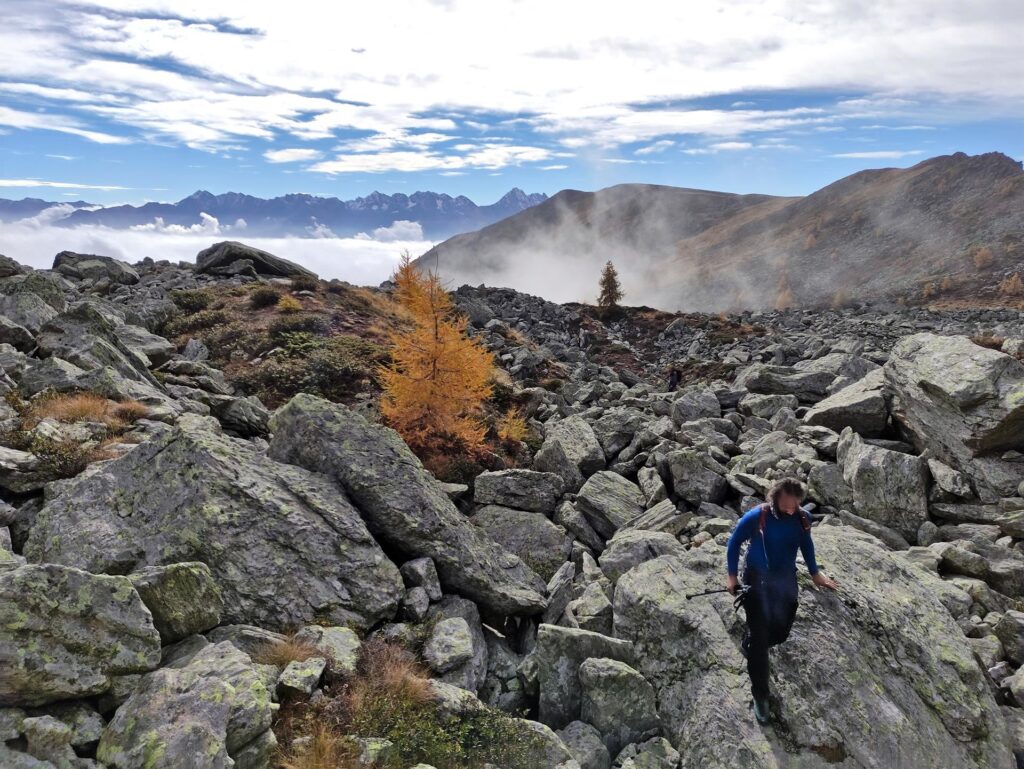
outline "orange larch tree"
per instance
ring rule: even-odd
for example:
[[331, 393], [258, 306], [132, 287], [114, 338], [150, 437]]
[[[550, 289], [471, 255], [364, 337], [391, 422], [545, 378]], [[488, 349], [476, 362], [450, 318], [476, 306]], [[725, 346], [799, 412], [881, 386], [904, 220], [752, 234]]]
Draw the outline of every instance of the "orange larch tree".
[[467, 320], [457, 312], [450, 296], [435, 273], [422, 274], [412, 263], [406, 252], [392, 278], [396, 285], [395, 297], [411, 318], [409, 328], [392, 333], [391, 363], [380, 368], [379, 375], [384, 391], [381, 401], [381, 414], [412, 448], [429, 452], [455, 444], [470, 451], [482, 446], [487, 428], [481, 418], [483, 402], [492, 395], [491, 373], [495, 363], [492, 353], [467, 334]]

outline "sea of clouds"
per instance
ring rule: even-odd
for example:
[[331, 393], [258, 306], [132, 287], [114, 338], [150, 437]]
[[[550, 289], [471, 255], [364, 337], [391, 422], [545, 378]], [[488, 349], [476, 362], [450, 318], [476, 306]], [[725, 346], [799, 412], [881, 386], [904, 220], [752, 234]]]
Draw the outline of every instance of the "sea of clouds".
[[35, 268], [50, 268], [56, 254], [64, 250], [109, 256], [132, 263], [147, 257], [176, 261], [194, 261], [198, 252], [219, 241], [231, 239], [241, 241], [307, 267], [326, 279], [337, 278], [359, 285], [377, 285], [390, 276], [404, 250], [416, 257], [432, 247], [433, 243], [424, 239], [421, 228], [414, 222], [400, 222], [349, 238], [336, 237], [326, 227], [310, 231], [311, 237], [246, 237], [244, 220], [224, 225], [214, 217], [203, 214], [200, 222], [190, 226], [166, 225], [161, 219], [126, 230], [93, 225], [63, 227], [55, 224], [73, 210], [69, 205], [56, 205], [35, 216], [14, 222], [0, 223], [0, 253]]

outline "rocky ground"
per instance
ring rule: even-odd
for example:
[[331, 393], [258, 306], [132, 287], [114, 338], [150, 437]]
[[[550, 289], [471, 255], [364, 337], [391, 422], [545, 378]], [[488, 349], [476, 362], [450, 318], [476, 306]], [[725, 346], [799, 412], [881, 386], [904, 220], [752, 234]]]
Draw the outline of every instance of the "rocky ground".
[[[479, 472], [466, 484], [443, 483], [374, 417], [372, 372], [357, 360], [375, 355], [392, 318], [384, 292], [318, 282], [293, 264], [229, 244], [202, 253], [197, 266], [60, 254], [52, 270], [34, 271], [0, 259], [0, 495], [0, 767], [34, 768], [317, 767], [324, 737], [309, 724], [348, 728], [345, 767], [479, 766], [602, 769], [1014, 767], [1024, 752], [1024, 319], [1016, 310], [874, 308], [702, 315], [633, 308], [604, 323], [589, 307], [557, 305], [506, 289], [461, 287], [455, 299], [508, 374], [503, 397], [528, 413], [533, 434], [506, 468]], [[727, 594], [686, 597], [724, 584], [725, 543], [736, 520], [780, 475], [800, 476], [810, 487], [818, 562], [842, 589], [820, 592], [800, 573], [800, 607], [789, 641], [773, 650], [773, 726], [761, 727], [753, 717], [739, 640], [743, 622]], [[410, 649], [429, 676], [422, 686], [424, 720], [384, 729], [352, 712], [383, 645]], [[685, 385], [667, 392], [663, 381], [669, 364], [682, 368]], [[280, 325], [299, 304], [304, 324]]]

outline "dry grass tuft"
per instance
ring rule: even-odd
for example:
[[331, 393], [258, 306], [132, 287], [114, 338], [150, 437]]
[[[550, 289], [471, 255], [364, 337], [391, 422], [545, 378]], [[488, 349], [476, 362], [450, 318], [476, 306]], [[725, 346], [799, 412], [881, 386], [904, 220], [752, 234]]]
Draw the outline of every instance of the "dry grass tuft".
[[293, 637], [289, 637], [284, 640], [269, 642], [251, 655], [254, 663], [272, 665], [283, 667], [292, 661], [303, 662], [315, 656], [323, 656], [315, 645], [307, 641], [297, 640]]
[[358, 757], [351, 742], [321, 725], [315, 729], [311, 735], [311, 741], [306, 748], [282, 751], [279, 760], [280, 769], [354, 769], [359, 766]]
[[92, 391], [64, 394], [56, 394], [40, 398], [31, 404], [25, 417], [29, 424], [48, 418], [64, 423], [85, 422], [103, 423], [113, 434], [122, 432], [132, 423], [147, 416], [149, 411], [145, 405], [137, 401], [114, 402]]
[[287, 314], [300, 312], [302, 309], [302, 304], [300, 300], [290, 295], [285, 295], [280, 297], [276, 305], [276, 309], [281, 313]]

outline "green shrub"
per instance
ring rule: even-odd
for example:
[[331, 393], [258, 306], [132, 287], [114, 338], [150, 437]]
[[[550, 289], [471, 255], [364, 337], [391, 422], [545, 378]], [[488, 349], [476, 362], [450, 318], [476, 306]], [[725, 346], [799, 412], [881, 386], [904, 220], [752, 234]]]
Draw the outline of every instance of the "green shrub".
[[181, 311], [188, 313], [196, 313], [208, 308], [215, 298], [215, 293], [210, 289], [198, 289], [188, 290], [180, 289], [170, 291], [170, 298]]
[[291, 278], [291, 286], [293, 291], [317, 291], [321, 285], [319, 279], [312, 276], [298, 275]]
[[342, 401], [363, 389], [365, 380], [373, 378], [376, 366], [386, 360], [386, 350], [357, 336], [340, 335], [328, 338], [319, 337], [308, 331], [282, 332], [278, 337], [282, 352], [263, 361], [260, 365], [244, 370], [234, 380], [248, 392], [257, 395], [268, 405], [276, 406], [301, 391], [335, 401]]
[[256, 288], [250, 293], [249, 304], [252, 309], [262, 309], [276, 305], [281, 297], [281, 293], [275, 287], [263, 285]]
[[229, 323], [230, 317], [226, 310], [204, 310], [190, 314], [175, 316], [166, 322], [162, 330], [164, 336], [174, 337]]
[[310, 313], [301, 313], [275, 318], [268, 327], [268, 333], [272, 340], [279, 341], [286, 334], [294, 332], [308, 332], [312, 334], [324, 335], [330, 332], [330, 320], [323, 316]]

